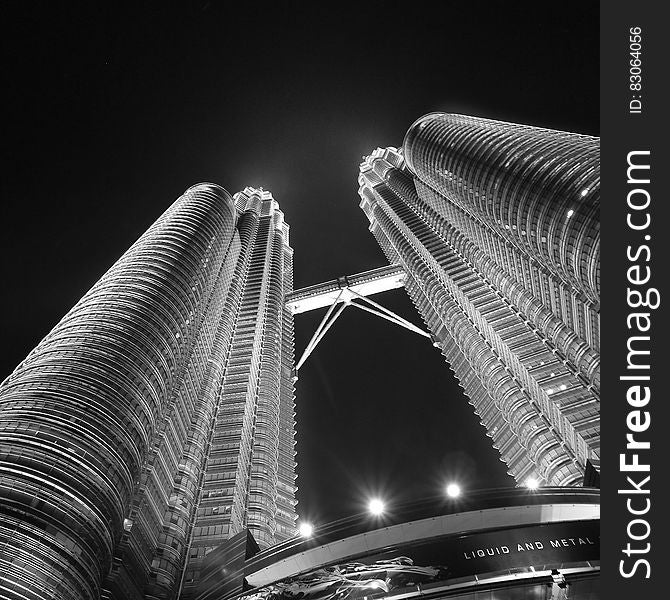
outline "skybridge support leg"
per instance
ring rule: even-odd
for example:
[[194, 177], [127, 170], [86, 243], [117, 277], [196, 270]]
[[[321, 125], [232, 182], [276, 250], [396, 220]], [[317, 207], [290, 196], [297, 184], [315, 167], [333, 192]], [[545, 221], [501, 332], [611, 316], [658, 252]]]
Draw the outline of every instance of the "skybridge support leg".
[[350, 292], [359, 299], [371, 306], [369, 307], [353, 302], [351, 304], [359, 308], [395, 323], [413, 332], [426, 337], [431, 338], [431, 335], [410, 322], [401, 317], [395, 313], [379, 304], [367, 297], [361, 295], [352, 290]]
[[[343, 287], [323, 318], [309, 342], [294, 370], [294, 377], [297, 377], [297, 372], [301, 367], [346, 307], [350, 305], [401, 326], [416, 334], [432, 339], [431, 335], [388, 309], [347, 287]], [[336, 309], [337, 304], [341, 302], [340, 306]], [[360, 302], [353, 301], [360, 300]]]
[[335, 311], [336, 306], [342, 297], [344, 291], [344, 287], [340, 292], [336, 299], [330, 307], [315, 332], [302, 355], [295, 368], [296, 373], [318, 344], [336, 320], [346, 307], [347, 303], [343, 302], [339, 308]]
[[379, 311], [359, 303], [351, 302], [350, 305], [365, 311], [396, 324], [422, 336], [431, 338], [431, 335], [423, 331], [409, 322], [405, 320], [389, 310]]

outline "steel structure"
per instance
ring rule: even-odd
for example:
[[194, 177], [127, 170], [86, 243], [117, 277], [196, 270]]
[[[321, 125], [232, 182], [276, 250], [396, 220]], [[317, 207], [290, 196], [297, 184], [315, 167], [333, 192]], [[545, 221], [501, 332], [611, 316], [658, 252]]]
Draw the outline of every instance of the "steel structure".
[[54, 599], [67, 600], [188, 598], [197, 583], [204, 554], [247, 527], [263, 547], [295, 535], [295, 475], [293, 383], [293, 317], [282, 301], [292, 287], [292, 252], [283, 215], [269, 192], [248, 188], [234, 197], [217, 185], [201, 184], [188, 189], [108, 271], [0, 386], [0, 596], [9, 599]]
[[[598, 139], [590, 137], [470, 117], [433, 113], [418, 120], [407, 133], [402, 150], [378, 149], [360, 164], [360, 204], [390, 265], [292, 292], [292, 251], [283, 214], [270, 192], [249, 188], [232, 196], [217, 184], [199, 184], [187, 190], [107, 272], [0, 386], [0, 596], [9, 600], [189, 600], [202, 593], [203, 578], [220, 577], [213, 559], [256, 540], [262, 549], [296, 536], [294, 383], [297, 371], [348, 305], [429, 338], [442, 352], [517, 482], [533, 477], [548, 485], [571, 485], [596, 479], [599, 456], [599, 334]], [[430, 334], [369, 298], [374, 294], [404, 286]], [[293, 315], [327, 306], [327, 312], [298, 362], [294, 362]], [[370, 541], [366, 536], [349, 540], [362, 546]], [[251, 579], [253, 585], [266, 585], [270, 579]]]
[[286, 297], [286, 305], [293, 314], [301, 313], [329, 306], [327, 311], [297, 363], [295, 367], [295, 374], [299, 370], [331, 327], [347, 306], [354, 307], [405, 328], [419, 335], [430, 338], [430, 334], [371, 299], [368, 296], [404, 286], [405, 272], [401, 267], [393, 265], [343, 277], [294, 291]]
[[598, 242], [599, 171], [597, 138], [471, 117], [436, 113], [420, 118], [407, 132], [402, 151], [391, 148], [375, 150], [361, 165], [359, 183], [360, 205], [370, 222], [370, 229], [390, 262], [406, 271], [405, 287], [488, 432], [510, 472], [520, 483], [531, 477], [550, 485], [573, 485], [582, 482], [587, 463], [599, 464], [599, 415]]

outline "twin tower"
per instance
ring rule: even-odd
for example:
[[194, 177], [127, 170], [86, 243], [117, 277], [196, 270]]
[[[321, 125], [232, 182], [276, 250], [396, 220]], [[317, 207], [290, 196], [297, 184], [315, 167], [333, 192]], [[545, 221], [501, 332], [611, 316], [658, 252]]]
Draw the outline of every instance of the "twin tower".
[[[65, 316], [0, 386], [0, 597], [11, 599], [195, 599], [204, 556], [231, 536], [248, 529], [262, 548], [296, 535], [293, 313], [285, 300], [292, 289], [292, 251], [285, 217], [270, 192], [248, 188], [232, 196], [216, 184], [199, 184], [186, 191]], [[377, 149], [360, 164], [360, 205], [388, 262], [405, 271], [405, 288], [509, 470], [519, 484], [532, 477], [543, 485], [578, 486], [599, 464], [599, 144], [598, 138], [453, 114], [432, 113], [412, 124], [401, 149]]]

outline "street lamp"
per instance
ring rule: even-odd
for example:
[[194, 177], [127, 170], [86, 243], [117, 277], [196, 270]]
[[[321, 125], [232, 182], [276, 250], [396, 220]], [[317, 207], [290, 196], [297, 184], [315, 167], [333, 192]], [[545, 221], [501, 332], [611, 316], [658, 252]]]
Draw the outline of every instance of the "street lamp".
[[375, 516], [379, 516], [383, 514], [385, 507], [384, 503], [379, 498], [375, 498], [370, 501], [368, 505], [368, 509], [371, 514]]
[[461, 489], [459, 485], [455, 483], [451, 483], [446, 487], [446, 491], [447, 495], [451, 498], [455, 498], [461, 495]]

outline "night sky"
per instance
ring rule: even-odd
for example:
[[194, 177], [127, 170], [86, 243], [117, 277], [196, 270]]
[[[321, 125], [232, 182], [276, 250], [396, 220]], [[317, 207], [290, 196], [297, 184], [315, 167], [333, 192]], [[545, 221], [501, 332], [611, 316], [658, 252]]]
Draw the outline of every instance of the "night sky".
[[[338, 2], [254, 2], [244, 9], [231, 2], [134, 3], [131, 7], [110, 3], [59, 3], [60, 7], [21, 2], [3, 10], [4, 110], [1, 218], [2, 332], [0, 376], [5, 377], [106, 270], [186, 188], [200, 181], [217, 182], [233, 193], [249, 185], [273, 191], [290, 225], [296, 288], [387, 264], [358, 206], [357, 177], [360, 160], [378, 146], [399, 145], [413, 120], [430, 111], [457, 112], [599, 135], [599, 27], [597, 2]], [[369, 495], [379, 495], [391, 503], [439, 493], [452, 478], [468, 489], [514, 485], [438, 351], [426, 339], [350, 307], [301, 369], [297, 387], [298, 514], [319, 524], [362, 510]], [[296, 315], [296, 353], [298, 358], [325, 312]], [[401, 289], [374, 298], [419, 325], [422, 321]]]

